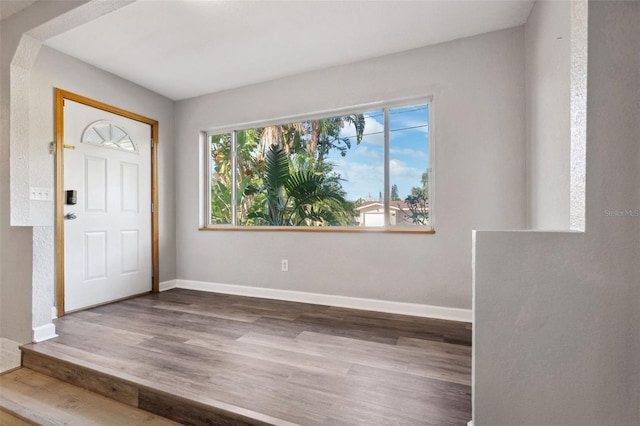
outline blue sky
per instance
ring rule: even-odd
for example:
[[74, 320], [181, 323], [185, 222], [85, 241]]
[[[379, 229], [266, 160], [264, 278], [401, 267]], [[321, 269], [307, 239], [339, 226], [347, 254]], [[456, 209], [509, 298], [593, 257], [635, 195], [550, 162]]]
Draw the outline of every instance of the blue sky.
[[[404, 199], [415, 185], [421, 187], [421, 175], [429, 166], [428, 151], [429, 147], [428, 120], [428, 106], [424, 104], [392, 109], [390, 111], [390, 184], [397, 184], [400, 198]], [[355, 137], [351, 137], [352, 147], [343, 158], [338, 152], [332, 151], [328, 158], [335, 166], [334, 170], [345, 179], [342, 183], [349, 200], [364, 199], [377, 199], [384, 188], [383, 160], [384, 150], [384, 115], [382, 110], [365, 113], [366, 121], [363, 140], [359, 145], [355, 144]], [[346, 126], [341, 132], [341, 136], [354, 136], [356, 131], [352, 126]]]

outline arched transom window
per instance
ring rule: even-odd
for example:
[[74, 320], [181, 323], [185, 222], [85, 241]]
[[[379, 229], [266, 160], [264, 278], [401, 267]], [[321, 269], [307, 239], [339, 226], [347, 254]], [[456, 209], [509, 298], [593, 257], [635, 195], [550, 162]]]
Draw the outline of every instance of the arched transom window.
[[138, 146], [130, 135], [121, 127], [107, 120], [100, 120], [90, 124], [83, 132], [81, 142], [83, 143], [131, 152], [138, 153]]

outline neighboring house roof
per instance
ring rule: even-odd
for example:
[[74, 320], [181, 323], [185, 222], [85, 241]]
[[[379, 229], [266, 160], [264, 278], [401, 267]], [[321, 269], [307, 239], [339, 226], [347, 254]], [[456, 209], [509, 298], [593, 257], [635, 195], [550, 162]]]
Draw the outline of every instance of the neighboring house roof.
[[[361, 212], [366, 212], [372, 210], [381, 209], [385, 207], [382, 201], [364, 201], [360, 206], [355, 209]], [[408, 204], [403, 201], [390, 201], [390, 210], [409, 210]]]
[[384, 205], [382, 201], [364, 201], [360, 206], [355, 209], [358, 211], [367, 211], [372, 210], [381, 209], [385, 206]]

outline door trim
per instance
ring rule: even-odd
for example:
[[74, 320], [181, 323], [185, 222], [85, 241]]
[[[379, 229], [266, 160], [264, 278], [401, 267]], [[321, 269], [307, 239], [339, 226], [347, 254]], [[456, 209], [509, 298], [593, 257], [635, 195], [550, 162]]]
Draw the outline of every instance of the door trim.
[[126, 110], [103, 103], [56, 87], [55, 92], [55, 139], [56, 186], [55, 228], [56, 232], [56, 305], [58, 317], [65, 315], [64, 294], [65, 289], [64, 260], [64, 143], [64, 101], [68, 100], [147, 124], [151, 126], [151, 200], [153, 208], [151, 212], [152, 258], [152, 292], [159, 293], [159, 221], [157, 165], [158, 155], [158, 121]]

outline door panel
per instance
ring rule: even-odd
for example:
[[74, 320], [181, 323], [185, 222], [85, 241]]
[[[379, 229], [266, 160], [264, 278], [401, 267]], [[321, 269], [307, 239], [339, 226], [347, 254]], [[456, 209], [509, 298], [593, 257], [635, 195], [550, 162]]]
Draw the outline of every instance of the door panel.
[[122, 244], [121, 253], [121, 273], [133, 273], [139, 271], [139, 265], [138, 261], [140, 257], [139, 248], [139, 232], [136, 230], [128, 230], [124, 231], [121, 231], [121, 240]]
[[[77, 190], [77, 201], [75, 205], [65, 205], [64, 238], [65, 262], [65, 311], [71, 311], [150, 291], [152, 287], [151, 187], [151, 127], [146, 124], [66, 99], [64, 109], [64, 144], [76, 146], [64, 151], [64, 190]], [[82, 135], [87, 130], [86, 143], [82, 143]], [[76, 218], [68, 217], [71, 212]]]
[[120, 190], [122, 197], [122, 212], [139, 213], [139, 180], [138, 165], [136, 164], [123, 162], [121, 165], [121, 180], [120, 178], [121, 186]]
[[106, 278], [107, 264], [107, 254], [106, 252], [107, 246], [106, 242], [107, 236], [106, 232], [102, 231], [95, 231], [91, 232], [85, 232], [84, 236], [85, 260], [85, 272], [84, 281]]
[[89, 156], [85, 156], [84, 175], [84, 180], [86, 191], [84, 192], [86, 201], [85, 211], [94, 213], [98, 212], [102, 213], [106, 212], [107, 196], [107, 163], [106, 158], [95, 157]]

